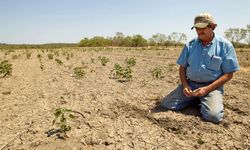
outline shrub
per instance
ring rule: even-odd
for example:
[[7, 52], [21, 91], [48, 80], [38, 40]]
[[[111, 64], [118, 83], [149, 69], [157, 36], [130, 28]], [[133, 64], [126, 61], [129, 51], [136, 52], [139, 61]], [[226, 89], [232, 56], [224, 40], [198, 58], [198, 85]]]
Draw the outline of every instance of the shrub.
[[60, 59], [55, 59], [56, 62], [60, 65], [64, 64], [63, 63]]
[[98, 59], [102, 62], [100, 63], [104, 66], [107, 66], [105, 65], [109, 62], [109, 58], [105, 57], [106, 56], [100, 57], [99, 55]]
[[78, 114], [82, 116], [84, 119], [84, 115], [81, 113], [77, 111], [69, 109], [63, 108], [57, 108], [54, 113], [55, 118], [53, 119], [52, 124], [52, 125], [56, 124], [59, 128], [59, 132], [64, 134], [62, 138], [67, 137], [68, 137], [66, 133], [66, 132], [71, 130], [71, 127], [68, 122], [68, 119], [74, 119], [78, 117], [76, 115], [75, 117], [72, 113]]
[[84, 77], [85, 76], [85, 72], [82, 67], [75, 67], [74, 70], [75, 78], [79, 79]]
[[116, 63], [114, 66], [114, 68], [111, 72], [112, 74], [115, 78], [125, 80], [123, 79], [130, 80], [132, 79], [132, 68], [131, 70], [130, 66], [123, 67], [119, 64]]
[[127, 65], [131, 67], [133, 67], [136, 63], [136, 59], [133, 57], [129, 58], [125, 58], [127, 59], [125, 60]]
[[37, 54], [38, 59], [41, 61], [42, 55], [41, 54]]
[[54, 55], [50, 53], [49, 55], [48, 53], [48, 59], [53, 59], [53, 57]]
[[31, 54], [33, 54], [27, 50], [26, 51], [26, 58], [29, 59], [31, 58]]
[[159, 67], [154, 68], [151, 72], [153, 77], [158, 79], [162, 78], [162, 69]]
[[12, 74], [12, 64], [9, 63], [8, 60], [4, 60], [0, 62], [0, 74], [3, 74], [3, 77], [7, 76]]

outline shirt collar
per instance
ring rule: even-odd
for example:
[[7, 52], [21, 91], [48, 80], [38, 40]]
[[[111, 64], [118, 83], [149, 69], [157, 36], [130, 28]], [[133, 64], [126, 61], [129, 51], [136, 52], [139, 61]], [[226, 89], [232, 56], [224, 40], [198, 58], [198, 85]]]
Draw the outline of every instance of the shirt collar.
[[[211, 42], [204, 47], [208, 47], [211, 46], [214, 42], [215, 44], [216, 39], [216, 37], [215, 39], [216, 35], [217, 34], [213, 33], [213, 38]], [[202, 45], [202, 44], [201, 40], [198, 38], [199, 43]], [[202, 47], [203, 47], [204, 46], [202, 46]]]

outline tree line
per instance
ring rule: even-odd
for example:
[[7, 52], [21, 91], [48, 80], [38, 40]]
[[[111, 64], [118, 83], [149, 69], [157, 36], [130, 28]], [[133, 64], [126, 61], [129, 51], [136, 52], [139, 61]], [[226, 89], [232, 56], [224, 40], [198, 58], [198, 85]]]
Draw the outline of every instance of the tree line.
[[187, 36], [183, 33], [174, 32], [167, 36], [165, 34], [157, 33], [147, 40], [143, 36], [138, 34], [136, 35], [130, 36], [126, 36], [121, 32], [117, 32], [114, 37], [109, 37], [105, 38], [101, 36], [96, 36], [92, 38], [85, 38], [80, 41], [78, 45], [78, 46], [83, 47], [89, 47], [108, 46], [112, 46], [131, 47], [135, 47], [154, 46], [178, 46], [183, 45], [184, 41], [185, 43], [187, 39]]
[[[105, 38], [101, 36], [96, 36], [92, 38], [85, 38], [83, 39], [79, 42], [78, 46], [83, 47], [88, 47], [109, 46], [114, 46], [131, 47], [135, 47], [154, 46], [182, 46], [187, 40], [187, 36], [183, 33], [174, 32], [167, 36], [167, 35], [159, 33], [154, 34], [151, 38], [147, 39], [146, 39], [141, 35], [126, 36], [121, 32], [117, 32], [114, 37], [109, 37]], [[224, 33], [224, 37], [230, 41], [236, 47], [250, 47], [250, 25], [247, 25], [246, 28], [231, 28], [227, 29]]]
[[[80, 42], [76, 43], [58, 43], [36, 44], [12, 44], [0, 43], [0, 49], [9, 48], [49, 48], [72, 47], [101, 47], [110, 46], [133, 47], [156, 46], [183, 46], [183, 44], [187, 41], [187, 37], [184, 33], [174, 32], [169, 35], [167, 35], [159, 33], [154, 34], [151, 38], [147, 39], [146, 39], [141, 35], [126, 36], [121, 32], [117, 32], [114, 37], [107, 37], [107, 38], [100, 36], [95, 36], [92, 38], [85, 38], [80, 40]], [[236, 48], [245, 47], [250, 47], [250, 25], [247, 25], [246, 28], [231, 28], [227, 29], [224, 33], [224, 37], [228, 39]]]

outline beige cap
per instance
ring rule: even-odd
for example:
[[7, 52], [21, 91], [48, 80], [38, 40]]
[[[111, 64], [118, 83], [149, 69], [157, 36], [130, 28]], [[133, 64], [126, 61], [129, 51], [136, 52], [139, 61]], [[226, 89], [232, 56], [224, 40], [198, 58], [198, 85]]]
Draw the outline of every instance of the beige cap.
[[190, 29], [196, 28], [194, 27], [200, 28], [204, 28], [208, 26], [208, 25], [212, 23], [215, 24], [216, 24], [211, 14], [207, 13], [208, 12], [204, 12], [195, 17], [194, 22], [194, 26]]

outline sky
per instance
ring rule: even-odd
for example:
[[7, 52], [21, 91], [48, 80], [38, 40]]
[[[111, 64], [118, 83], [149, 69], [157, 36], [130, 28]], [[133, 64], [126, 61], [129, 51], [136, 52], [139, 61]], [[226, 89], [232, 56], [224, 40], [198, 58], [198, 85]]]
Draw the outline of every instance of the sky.
[[126, 36], [130, 36], [139, 34], [147, 39], [158, 33], [169, 35], [173, 32], [177, 32], [186, 34], [189, 40], [197, 36], [195, 31], [190, 29], [193, 24], [193, 18], [202, 12], [210, 12], [218, 25], [214, 33], [224, 36], [225, 29], [234, 28], [246, 28], [246, 24], [250, 24], [250, 0], [212, 0], [208, 1], [188, 0], [38, 0], [0, 0], [0, 43], [17, 44], [33, 44], [56, 43], [76, 43], [86, 37], [91, 38], [95, 36], [111, 37], [115, 36], [116, 32], [121, 32]]

